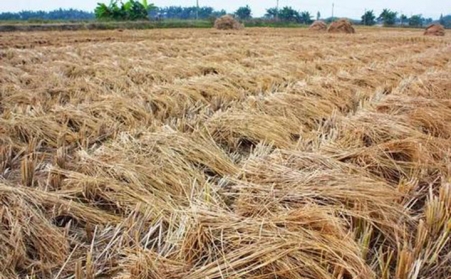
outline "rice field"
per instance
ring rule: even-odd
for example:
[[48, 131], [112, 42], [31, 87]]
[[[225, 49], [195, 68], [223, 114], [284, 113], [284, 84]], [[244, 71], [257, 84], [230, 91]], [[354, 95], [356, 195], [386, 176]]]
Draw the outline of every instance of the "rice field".
[[181, 29], [177, 30], [2, 33], [0, 37], [0, 278], [137, 278], [162, 279], [241, 278], [324, 279], [377, 278], [389, 279], [451, 278], [451, 40], [449, 34], [441, 38], [424, 37], [419, 30], [358, 29], [355, 35], [317, 33], [296, 29], [250, 29], [228, 32]]

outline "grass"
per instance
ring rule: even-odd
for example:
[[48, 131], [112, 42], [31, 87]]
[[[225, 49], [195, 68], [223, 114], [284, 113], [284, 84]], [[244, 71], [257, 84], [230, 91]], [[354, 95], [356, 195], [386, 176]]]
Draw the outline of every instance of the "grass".
[[244, 20], [244, 25], [247, 27], [263, 27], [282, 28], [307, 28], [309, 25], [297, 23], [295, 22], [288, 22], [271, 20], [259, 19], [252, 19], [248, 20]]
[[178, 28], [213, 28], [213, 22], [206, 20], [175, 20], [153, 21], [129, 21], [125, 22], [105, 21], [93, 21], [80, 21], [76, 22], [60, 21], [4, 21], [0, 22], [0, 31], [54, 31], [77, 30], [102, 30], [125, 29], [155, 29]]
[[[168, 19], [161, 21], [140, 21], [136, 22], [130, 21], [126, 22], [104, 21], [87, 20], [83, 21], [45, 20], [15, 21], [0, 21], [0, 31], [38, 31], [67, 30], [100, 30], [123, 29], [155, 29], [178, 28], [213, 28], [214, 23], [210, 20], [189, 20]], [[256, 19], [252, 20], [247, 20], [243, 22], [246, 27], [292, 28], [305, 28], [309, 26], [307, 25], [291, 22], [274, 21]]]
[[1, 33], [0, 46], [0, 274], [5, 278], [256, 278], [400, 278], [449, 278], [451, 262], [451, 175], [450, 171], [451, 103], [451, 68], [449, 34], [443, 38], [424, 37], [421, 30], [358, 28], [355, 35], [314, 33], [304, 29], [246, 29], [238, 31], [221, 31], [210, 29], [98, 31], [52, 32]]

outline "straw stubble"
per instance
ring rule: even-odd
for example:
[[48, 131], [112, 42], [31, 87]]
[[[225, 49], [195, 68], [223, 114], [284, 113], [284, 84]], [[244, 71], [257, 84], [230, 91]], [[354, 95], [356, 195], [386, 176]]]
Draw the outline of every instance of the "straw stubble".
[[[451, 76], [450, 47], [446, 39], [425, 37], [413, 31], [362, 29], [353, 36], [331, 35], [300, 30], [247, 29], [240, 32], [226, 33], [210, 30], [99, 31], [94, 32], [5, 34], [1, 37], [11, 43], [0, 51], [0, 272], [6, 278], [214, 278], [448, 278], [451, 264], [451, 214], [450, 165]], [[46, 43], [38, 46], [32, 42], [43, 37]]]

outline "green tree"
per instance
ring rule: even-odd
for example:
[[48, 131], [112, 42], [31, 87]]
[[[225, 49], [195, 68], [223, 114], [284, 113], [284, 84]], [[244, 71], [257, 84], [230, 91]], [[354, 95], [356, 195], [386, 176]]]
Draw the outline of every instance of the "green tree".
[[451, 14], [449, 15], [443, 16], [442, 18], [443, 26], [445, 26], [447, 28], [451, 28]]
[[252, 18], [252, 13], [251, 9], [247, 4], [246, 6], [238, 8], [236, 12], [234, 14], [240, 19], [244, 20]]
[[317, 15], [317, 16], [316, 20], [320, 20], [321, 16], [321, 14], [318, 10]]
[[121, 6], [119, 6], [117, 0], [111, 0], [109, 5], [99, 2], [95, 10], [95, 15], [97, 19], [106, 20], [143, 20], [148, 19], [148, 12], [156, 8], [153, 4], [148, 4], [147, 0], [140, 2], [133, 0], [129, 0], [125, 3], [121, 2]]
[[278, 14], [278, 9], [276, 8], [270, 8], [266, 10], [265, 17], [271, 19], [276, 19]]
[[300, 16], [299, 12], [298, 12], [291, 7], [285, 6], [279, 11], [278, 16], [280, 20], [288, 22], [295, 22], [299, 21]]
[[298, 21], [301, 23], [305, 24], [309, 24], [313, 23], [312, 16], [308, 11], [303, 11], [305, 12], [301, 12], [299, 15]]
[[127, 21], [128, 20], [138, 20], [147, 19], [148, 17], [148, 12], [144, 5], [145, 4], [140, 3], [136, 1], [129, 1], [124, 4], [126, 16]]
[[408, 17], [406, 15], [402, 14], [400, 17], [400, 21], [401, 25], [404, 25], [407, 21], [408, 23]]
[[364, 15], [361, 17], [362, 21], [361, 21], [363, 25], [370, 26], [375, 25], [376, 23], [376, 17], [373, 10], [369, 11], [366, 11]]
[[103, 3], [98, 3], [96, 8], [94, 12], [97, 19], [113, 19], [121, 17], [120, 13], [120, 9], [118, 5], [117, 6], [117, 1], [111, 1], [109, 5], [107, 5]]
[[409, 26], [416, 27], [421, 27], [423, 24], [423, 19], [421, 15], [414, 15], [409, 18]]
[[87, 20], [94, 19], [94, 14], [90, 12], [83, 11], [74, 9], [60, 9], [55, 10], [51, 11], [22, 11], [14, 13], [10, 12], [6, 12], [0, 13], [0, 20], [18, 20], [16, 21], [25, 20], [31, 20], [35, 19], [40, 20]]
[[223, 9], [218, 11], [213, 11], [211, 15], [210, 16], [216, 17], [220, 17], [227, 14], [226, 10]]
[[397, 12], [392, 11], [389, 9], [384, 9], [380, 15], [378, 19], [383, 21], [381, 22], [383, 22], [385, 26], [393, 26], [396, 22]]
[[432, 24], [433, 20], [432, 18], [423, 18], [423, 25], [428, 25]]
[[444, 26], [445, 26], [445, 21], [442, 13], [440, 16], [439, 23]]

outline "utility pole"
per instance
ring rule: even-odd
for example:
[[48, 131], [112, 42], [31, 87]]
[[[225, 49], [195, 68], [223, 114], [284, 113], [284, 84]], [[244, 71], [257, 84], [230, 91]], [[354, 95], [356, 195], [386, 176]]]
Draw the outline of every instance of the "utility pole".
[[364, 14], [364, 24], [366, 27], [367, 23], [367, 11], [365, 7]]
[[196, 20], [200, 19], [199, 18], [199, 0], [196, 0]]
[[332, 20], [334, 17], [334, 3], [332, 3]]

